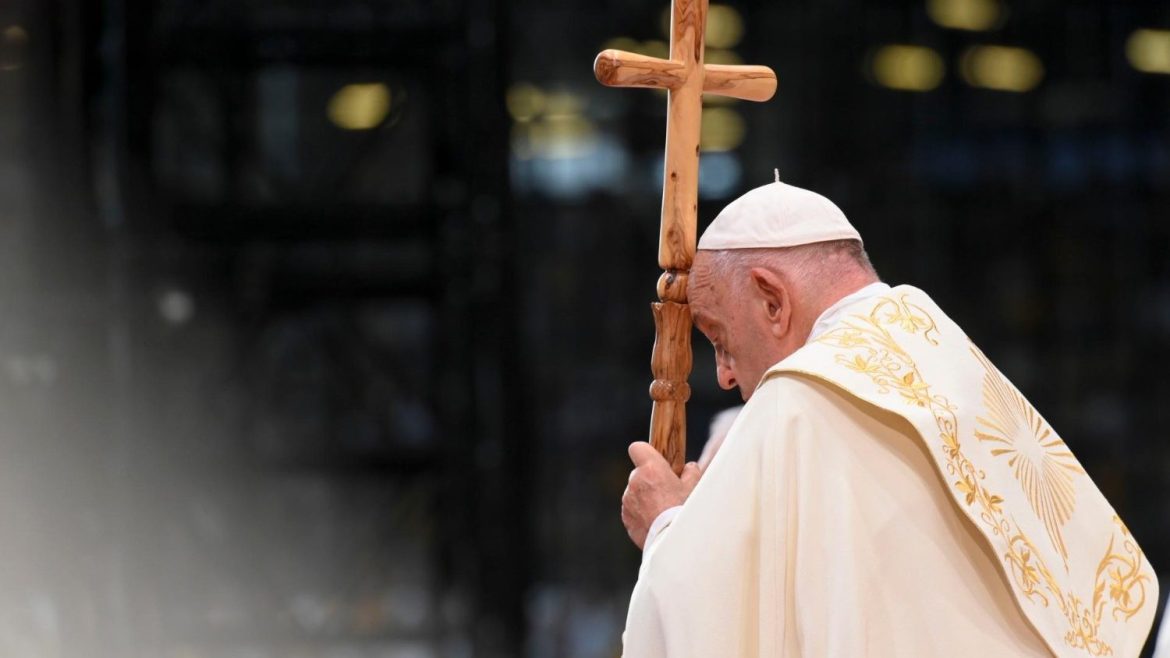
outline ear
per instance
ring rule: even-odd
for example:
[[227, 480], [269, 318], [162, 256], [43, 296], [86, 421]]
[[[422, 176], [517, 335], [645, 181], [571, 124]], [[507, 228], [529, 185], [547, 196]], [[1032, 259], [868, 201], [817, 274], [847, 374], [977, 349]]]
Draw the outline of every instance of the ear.
[[769, 269], [759, 267], [750, 269], [751, 282], [755, 289], [761, 309], [765, 314], [774, 336], [780, 338], [787, 334], [791, 326], [792, 316], [792, 299], [790, 288], [784, 280]]

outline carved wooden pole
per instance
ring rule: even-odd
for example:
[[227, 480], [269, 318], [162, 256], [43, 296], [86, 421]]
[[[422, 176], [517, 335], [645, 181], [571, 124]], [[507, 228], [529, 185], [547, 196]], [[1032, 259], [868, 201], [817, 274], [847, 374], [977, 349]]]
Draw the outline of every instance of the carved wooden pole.
[[662, 210], [658, 262], [665, 271], [656, 285], [660, 302], [652, 304], [657, 336], [651, 362], [654, 379], [649, 391], [654, 404], [651, 418], [650, 443], [670, 462], [676, 473], [681, 473], [685, 459], [685, 404], [691, 394], [687, 380], [692, 366], [691, 319], [686, 297], [687, 279], [696, 250], [699, 140], [703, 92], [762, 102], [772, 97], [776, 88], [775, 72], [764, 66], [704, 65], [704, 38], [708, 0], [673, 0], [670, 60], [665, 60], [617, 50], [604, 50], [593, 63], [597, 80], [608, 86], [662, 88], [668, 89], [668, 110]]

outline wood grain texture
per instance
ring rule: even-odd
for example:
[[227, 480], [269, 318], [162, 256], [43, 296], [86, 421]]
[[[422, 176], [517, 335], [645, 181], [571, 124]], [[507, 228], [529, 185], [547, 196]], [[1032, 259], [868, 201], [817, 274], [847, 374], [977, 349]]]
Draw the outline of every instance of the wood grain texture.
[[689, 270], [694, 257], [697, 228], [698, 161], [702, 99], [704, 52], [703, 41], [707, 0], [674, 0], [672, 11], [671, 59], [683, 65], [685, 82], [669, 91], [663, 194], [658, 259], [659, 266], [667, 270]]
[[743, 65], [721, 65], [709, 64], [705, 66], [704, 93], [712, 94], [759, 102], [767, 101], [774, 96], [777, 86], [777, 78], [773, 70], [765, 66]]
[[[594, 73], [597, 80], [603, 85], [615, 87], [672, 89], [682, 86], [685, 67], [677, 62], [614, 49], [608, 49], [599, 53], [594, 62]], [[763, 66], [704, 64], [703, 93], [759, 102], [768, 100], [774, 95], [777, 85], [776, 75], [770, 68]]]
[[660, 302], [652, 305], [656, 329], [652, 366], [654, 380], [649, 389], [653, 404], [649, 442], [667, 459], [676, 473], [681, 473], [685, 458], [685, 405], [691, 393], [687, 381], [692, 367], [691, 320], [686, 291], [687, 281], [696, 250], [699, 153], [703, 93], [708, 93], [755, 101], [768, 100], [776, 90], [776, 75], [765, 66], [704, 65], [704, 39], [708, 0], [672, 0], [670, 59], [666, 60], [618, 50], [604, 50], [594, 60], [594, 75], [606, 86], [660, 88], [669, 91], [658, 264], [665, 270], [656, 285]]
[[693, 360], [691, 346], [692, 321], [688, 305], [674, 302], [660, 302], [651, 305], [656, 327], [656, 337], [651, 360], [652, 371], [655, 378], [650, 387], [650, 395], [653, 401], [649, 441], [666, 459], [676, 474], [681, 473], [685, 460], [686, 431], [685, 424], [685, 404], [689, 398], [691, 391], [687, 380], [691, 371]]
[[683, 303], [687, 303], [687, 288], [689, 277], [689, 272], [683, 271], [668, 270], [661, 275], [657, 284], [657, 292], [658, 296], [661, 301], [669, 301]]
[[597, 80], [604, 85], [618, 87], [656, 88], [672, 89], [682, 85], [685, 73], [683, 65], [677, 62], [619, 50], [610, 49], [600, 52], [594, 62], [594, 73]]

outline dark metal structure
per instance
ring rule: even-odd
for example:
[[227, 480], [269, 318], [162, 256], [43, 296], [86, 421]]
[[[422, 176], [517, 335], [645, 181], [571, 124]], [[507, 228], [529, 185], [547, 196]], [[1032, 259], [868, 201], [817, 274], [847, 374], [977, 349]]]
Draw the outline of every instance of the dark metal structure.
[[[5, 117], [10, 153], [34, 155], [26, 213], [11, 215], [26, 267], [10, 285], [14, 340], [36, 345], [51, 330], [42, 376], [36, 350], [23, 368], [57, 383], [39, 394], [61, 420], [28, 435], [43, 479], [34, 486], [38, 517], [50, 521], [45, 566], [68, 564], [76, 568], [39, 593], [9, 592], [11, 611], [27, 613], [32, 595], [62, 627], [33, 642], [64, 636], [62, 656], [233, 655], [261, 650], [286, 655], [331, 655], [346, 648], [417, 655], [512, 656], [521, 650], [530, 527], [526, 462], [530, 435], [518, 404], [524, 377], [514, 326], [518, 312], [509, 252], [513, 230], [501, 132], [507, 44], [499, 3], [212, 3], [117, 0], [95, 4], [64, 1], [20, 4], [4, 19], [29, 35], [4, 91], [20, 104]], [[385, 117], [369, 130], [345, 131], [326, 118], [331, 95], [348, 84], [382, 85], [394, 99]], [[29, 587], [46, 585], [31, 568]]]
[[[0, 6], [0, 555], [0, 654], [81, 658], [265, 656], [614, 656], [640, 555], [628, 545], [616, 509], [629, 469], [624, 447], [646, 435], [650, 297], [661, 179], [662, 97], [601, 90], [588, 71], [593, 55], [614, 33], [653, 48], [665, 3], [551, 3], [528, 0], [248, 0], [19, 0]], [[931, 20], [925, 0], [875, 4], [841, 0], [797, 3], [727, 2], [742, 20], [738, 57], [776, 69], [779, 93], [766, 107], [733, 106], [742, 139], [703, 154], [699, 229], [736, 193], [780, 177], [834, 198], [858, 227], [883, 278], [924, 287], [1046, 414], [1126, 520], [1156, 568], [1170, 563], [1166, 367], [1170, 360], [1170, 118], [1170, 76], [1139, 73], [1125, 57], [1133, 30], [1170, 26], [1163, 3], [997, 2], [1002, 19], [984, 31], [950, 30]], [[1028, 47], [1044, 65], [1043, 83], [1021, 94], [977, 88], [962, 78], [966, 49], [983, 43]], [[929, 47], [945, 65], [940, 83], [922, 94], [889, 89], [873, 78], [872, 54], [886, 43]], [[689, 423], [696, 454], [706, 419], [738, 398], [715, 387], [710, 353], [697, 343]]]

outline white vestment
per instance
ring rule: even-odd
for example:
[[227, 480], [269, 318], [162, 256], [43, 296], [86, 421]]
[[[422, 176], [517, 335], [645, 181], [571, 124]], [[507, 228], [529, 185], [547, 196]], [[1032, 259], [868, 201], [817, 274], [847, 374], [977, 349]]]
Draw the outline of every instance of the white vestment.
[[902, 286], [877, 299], [860, 300], [821, 336], [768, 371], [684, 507], [647, 546], [629, 610], [624, 641], [626, 658], [788, 656], [1135, 656], [1140, 651], [1156, 609], [1157, 583], [1138, 546], [1064, 445], [1026, 401], [921, 291]]

